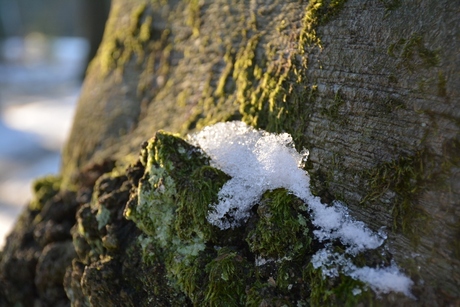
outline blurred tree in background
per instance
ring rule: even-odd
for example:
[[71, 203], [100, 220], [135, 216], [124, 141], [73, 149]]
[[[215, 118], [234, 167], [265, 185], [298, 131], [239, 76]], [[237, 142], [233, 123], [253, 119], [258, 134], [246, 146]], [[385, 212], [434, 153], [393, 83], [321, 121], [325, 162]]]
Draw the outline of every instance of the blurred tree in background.
[[88, 66], [89, 61], [94, 57], [101, 41], [104, 30], [106, 20], [108, 16], [110, 5], [110, 0], [84, 0], [78, 2], [81, 2], [81, 16], [80, 20], [82, 27], [83, 32], [83, 36], [89, 41], [90, 47], [87, 59], [88, 59], [87, 64]]
[[110, 0], [69, 0], [65, 1], [55, 0], [0, 0], [0, 38], [5, 37], [20, 36], [24, 37], [32, 33], [40, 33], [46, 36], [59, 37], [65, 36], [82, 37], [86, 38], [90, 45], [90, 49], [88, 55], [88, 62], [93, 58], [100, 43], [110, 7]]

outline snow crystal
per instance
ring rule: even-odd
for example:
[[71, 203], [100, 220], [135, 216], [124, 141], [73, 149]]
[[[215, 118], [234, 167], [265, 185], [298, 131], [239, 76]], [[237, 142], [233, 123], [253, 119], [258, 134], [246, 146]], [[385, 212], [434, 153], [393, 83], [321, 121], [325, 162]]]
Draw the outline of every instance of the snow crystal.
[[360, 268], [354, 265], [351, 260], [346, 258], [344, 255], [332, 252], [328, 247], [320, 250], [313, 256], [311, 261], [314, 268], [321, 268], [324, 276], [335, 277], [339, 276], [339, 272], [368, 284], [376, 293], [381, 294], [379, 293], [399, 292], [404, 294], [409, 297], [413, 297], [409, 290], [413, 284], [413, 281], [402, 273], [394, 263], [389, 267], [377, 268], [364, 267]]
[[[327, 245], [334, 239], [339, 239], [347, 248], [345, 252], [352, 256], [367, 249], [374, 249], [382, 245], [386, 237], [382, 230], [375, 234], [362, 222], [353, 219], [344, 205], [337, 201], [328, 206], [321, 203], [320, 198], [313, 195], [310, 190], [310, 179], [308, 173], [301, 168], [308, 157], [308, 151], [304, 150], [300, 153], [295, 149], [291, 135], [286, 133], [274, 134], [252, 128], [244, 123], [236, 121], [216, 124], [206, 127], [200, 132], [189, 136], [190, 141], [204, 150], [211, 158], [211, 165], [223, 171], [232, 177], [219, 191], [217, 204], [212, 204], [207, 218], [210, 223], [222, 229], [237, 227], [249, 218], [251, 209], [257, 202], [265, 191], [280, 188], [287, 189], [306, 203], [313, 223], [318, 229], [313, 232], [316, 238]], [[336, 276], [342, 272], [353, 278], [366, 282], [376, 292], [398, 291], [410, 296], [409, 288], [412, 284], [411, 280], [398, 271], [396, 265], [389, 268], [375, 269], [366, 267], [358, 268], [342, 255], [333, 253], [326, 248], [313, 255], [312, 262], [315, 268], [321, 268], [325, 276]]]
[[358, 288], [356, 288], [352, 290], [352, 294], [355, 296], [361, 294], [362, 292], [362, 290]]
[[413, 284], [413, 281], [403, 274], [399, 270], [397, 266], [393, 264], [392, 266], [384, 268], [369, 268], [371, 267], [356, 268], [351, 272], [348, 273], [349, 276], [353, 278], [358, 279], [370, 285], [370, 286], [375, 292], [379, 293], [400, 292], [404, 294], [409, 297], [413, 297], [409, 290]]
[[271, 262], [275, 262], [275, 260], [273, 259], [267, 259], [260, 257], [256, 257], [255, 261], [255, 265], [258, 266], [262, 266], [266, 264]]

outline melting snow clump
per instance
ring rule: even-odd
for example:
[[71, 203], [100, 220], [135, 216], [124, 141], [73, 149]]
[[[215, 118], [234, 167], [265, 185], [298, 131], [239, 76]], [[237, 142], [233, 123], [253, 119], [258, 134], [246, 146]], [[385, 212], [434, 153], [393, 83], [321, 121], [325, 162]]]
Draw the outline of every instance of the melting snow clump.
[[210, 223], [222, 229], [237, 227], [250, 218], [250, 210], [267, 190], [285, 188], [304, 201], [310, 214], [312, 222], [318, 229], [313, 232], [316, 238], [327, 246], [312, 257], [312, 263], [315, 268], [321, 267], [324, 276], [338, 276], [339, 272], [367, 283], [376, 293], [399, 292], [411, 297], [410, 288], [413, 282], [399, 271], [396, 265], [386, 268], [373, 269], [368, 267], [358, 268], [342, 255], [333, 252], [328, 248], [332, 241], [338, 239], [347, 247], [346, 254], [353, 256], [367, 249], [374, 249], [382, 245], [386, 238], [383, 233], [374, 233], [363, 222], [354, 220], [349, 214], [346, 206], [336, 200], [329, 207], [321, 203], [320, 199], [311, 193], [309, 175], [302, 167], [308, 156], [308, 151], [297, 152], [291, 136], [286, 133], [274, 134], [252, 128], [244, 123], [236, 121], [216, 124], [206, 127], [200, 132], [190, 136], [190, 141], [201, 148], [211, 157], [211, 164], [232, 177], [220, 190], [217, 204], [212, 204], [207, 218]]
[[[296, 194], [306, 194], [309, 183], [309, 178], [299, 165], [306, 156], [298, 153], [294, 148], [291, 136], [286, 133], [277, 135], [253, 129], [242, 122], [229, 122], [227, 123], [219, 123], [205, 128], [199, 133], [191, 137], [193, 142], [203, 149], [211, 158], [211, 162], [213, 166], [223, 171], [232, 177], [222, 188], [219, 193], [219, 203], [208, 217], [209, 222], [223, 229], [238, 226], [249, 217], [249, 212], [252, 207], [260, 198], [265, 191], [283, 187], [290, 190]], [[232, 220], [225, 217], [226, 213], [231, 213]]]

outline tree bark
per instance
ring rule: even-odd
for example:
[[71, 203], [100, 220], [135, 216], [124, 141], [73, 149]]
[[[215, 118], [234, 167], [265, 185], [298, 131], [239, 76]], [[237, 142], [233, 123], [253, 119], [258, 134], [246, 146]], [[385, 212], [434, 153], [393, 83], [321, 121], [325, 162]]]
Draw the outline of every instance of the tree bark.
[[460, 213], [458, 209], [460, 185], [460, 105], [458, 101], [460, 85], [460, 49], [459, 2], [431, 0], [413, 1], [378, 0], [318, 1], [232, 1], [154, 1], [114, 0], [101, 47], [87, 74], [78, 106], [71, 135], [63, 153], [61, 190], [90, 189], [103, 168], [114, 161], [120, 166], [135, 162], [142, 143], [160, 129], [183, 135], [220, 121], [242, 120], [253, 126], [273, 132], [288, 132], [293, 136], [297, 149], [307, 148], [311, 152], [307, 166], [315, 193], [326, 203], [336, 199], [345, 202], [355, 218], [363, 221], [376, 231], [384, 226], [388, 234], [388, 247], [395, 260], [415, 282], [413, 289], [416, 301], [387, 296], [373, 299], [398, 305], [407, 304], [433, 306], [460, 304]]

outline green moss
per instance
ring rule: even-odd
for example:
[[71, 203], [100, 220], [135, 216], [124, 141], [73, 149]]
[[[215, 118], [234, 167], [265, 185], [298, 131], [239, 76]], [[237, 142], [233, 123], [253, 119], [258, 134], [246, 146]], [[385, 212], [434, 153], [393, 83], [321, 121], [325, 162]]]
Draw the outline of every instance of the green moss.
[[[200, 129], [206, 126], [219, 122], [230, 120], [241, 120], [241, 115], [237, 114], [237, 107], [234, 98], [235, 82], [233, 78], [235, 59], [235, 54], [232, 47], [228, 46], [228, 49], [223, 57], [225, 67], [223, 69], [219, 77], [215, 76], [213, 72], [209, 74], [204, 84], [201, 92], [201, 96], [196, 103], [188, 101], [187, 104], [193, 104], [194, 106], [188, 120], [182, 126], [180, 130], [183, 135], [195, 129]], [[216, 64], [216, 70], [220, 68], [220, 64]]]
[[338, 14], [343, 7], [347, 0], [310, 0], [305, 13], [303, 20], [303, 27], [302, 31], [300, 35], [299, 43], [299, 48], [303, 51], [305, 46], [310, 45], [321, 45], [320, 38], [316, 34], [316, 29], [317, 27], [326, 23], [331, 20], [331, 18]]
[[[206, 241], [210, 239], [213, 228], [208, 222], [206, 218], [209, 210], [209, 205], [217, 202], [217, 193], [225, 182], [230, 178], [222, 172], [210, 166], [204, 166], [195, 170], [184, 184], [184, 188], [179, 192], [178, 203], [178, 207], [176, 211], [177, 217], [175, 225], [175, 229], [179, 238], [183, 240], [189, 240], [196, 235]], [[190, 204], [194, 204], [192, 207]]]
[[256, 35], [250, 38], [249, 38], [247, 43], [236, 55], [236, 59], [234, 64], [233, 77], [237, 89], [236, 98], [240, 107], [240, 113], [243, 114], [243, 120], [248, 123], [254, 125], [255, 118], [254, 120], [255, 107], [251, 103], [250, 95], [257, 82], [254, 75], [254, 71], [257, 71], [255, 58], [256, 56], [256, 49], [260, 39], [260, 35]]
[[170, 272], [176, 276], [177, 285], [184, 291], [191, 300], [195, 306], [241, 306], [246, 298], [246, 288], [254, 281], [253, 267], [246, 259], [236, 251], [227, 247], [221, 247], [216, 253], [214, 249], [208, 249], [200, 252], [199, 255], [187, 264], [183, 261], [171, 267]]
[[299, 264], [304, 264], [304, 261], [299, 262], [298, 259], [292, 261], [289, 257], [285, 257], [284, 260], [280, 261], [276, 275], [276, 280], [273, 281], [276, 282], [276, 287], [280, 293], [286, 296], [290, 296], [297, 292], [299, 282], [302, 278], [301, 273], [301, 265]]
[[209, 282], [206, 289], [205, 296], [205, 306], [243, 306], [246, 300], [246, 286], [249, 280], [247, 276], [252, 276], [251, 270], [251, 266], [246, 259], [241, 256], [237, 253], [227, 248], [221, 248], [218, 252], [217, 257], [207, 264], [205, 268]]
[[391, 201], [391, 206], [390, 211], [393, 217], [393, 229], [402, 231], [403, 233], [413, 235], [422, 230], [419, 222], [427, 218], [427, 216], [421, 209], [416, 206], [416, 197], [423, 189], [428, 179], [427, 170], [425, 169], [426, 155], [426, 151], [419, 151], [410, 156], [402, 155], [398, 159], [383, 163], [373, 169], [366, 172], [365, 176], [368, 180], [369, 193], [361, 200], [361, 204], [380, 202], [386, 193], [391, 191], [396, 193], [396, 197]]
[[144, 235], [140, 235], [137, 239], [139, 245], [141, 249], [143, 262], [148, 265], [154, 265], [155, 263], [162, 262], [164, 261], [164, 257], [163, 253], [159, 252], [161, 249], [158, 245], [153, 237], [146, 235], [142, 234]]
[[193, 30], [193, 35], [197, 37], [200, 33], [201, 20], [200, 15], [200, 9], [201, 5], [199, 0], [187, 0], [188, 4], [188, 16], [187, 23]]
[[252, 252], [264, 258], [271, 258], [294, 257], [300, 254], [306, 254], [309, 249], [312, 240], [307, 223], [306, 217], [299, 212], [299, 208], [304, 208], [304, 203], [284, 189], [279, 189], [265, 193], [258, 207], [257, 211], [259, 218], [256, 228], [249, 233], [246, 239]]
[[[150, 60], [152, 54], [156, 55], [157, 51], [165, 48], [164, 44], [157, 44], [156, 42], [162, 35], [154, 32], [152, 28], [153, 18], [146, 13], [150, 8], [146, 1], [142, 1], [137, 6], [132, 9], [128, 24], [123, 22], [123, 28], [120, 28], [120, 21], [115, 19], [108, 21], [106, 33], [111, 34], [104, 39], [104, 43], [101, 45], [99, 60], [102, 78], [107, 76], [109, 72], [114, 71], [117, 77], [120, 78], [127, 63], [134, 57], [138, 65], [142, 64], [147, 56]], [[112, 8], [112, 16], [120, 16], [120, 10], [126, 9], [119, 4], [114, 4]]]
[[328, 22], [341, 11], [346, 2], [346, 0], [331, 0], [329, 1], [318, 1], [322, 3], [322, 4], [321, 8], [317, 11], [318, 16], [320, 16], [319, 23], [319, 25], [322, 25]]
[[188, 296], [195, 306], [199, 306], [204, 300], [206, 286], [209, 281], [205, 266], [213, 260], [216, 254], [213, 250], [207, 250], [201, 252], [193, 261], [187, 264], [183, 262], [177, 264], [170, 269], [171, 275], [176, 276], [177, 283], [180, 289]]
[[153, 20], [151, 16], [147, 16], [145, 19], [145, 21], [140, 25], [139, 32], [138, 36], [140, 41], [145, 43], [151, 39], [151, 34], [150, 29], [152, 25], [152, 22]]
[[[259, 127], [271, 132], [277, 132], [288, 131], [293, 137], [296, 144], [302, 148], [306, 142], [301, 126], [307, 121], [313, 105], [308, 102], [315, 100], [314, 88], [306, 88], [307, 64], [303, 54], [307, 49], [320, 46], [320, 40], [316, 34], [317, 27], [331, 20], [343, 7], [346, 1], [312, 1], [307, 5], [302, 23], [302, 28], [298, 36], [291, 36], [286, 38], [287, 42], [292, 48], [286, 49], [283, 44], [283, 56], [279, 56], [281, 52], [276, 46], [265, 46], [264, 52], [257, 52], [261, 47], [258, 43], [262, 38], [255, 36], [251, 37], [246, 45], [236, 55], [233, 78], [235, 82], [237, 91], [237, 99], [243, 119], [248, 124]], [[331, 111], [338, 109], [336, 105]], [[341, 103], [337, 100], [337, 105]]]
[[269, 306], [277, 307], [288, 306], [292, 306], [291, 302], [285, 297], [280, 297], [276, 295], [276, 289], [272, 281], [266, 282], [265, 283], [258, 281], [250, 288], [247, 291], [246, 306], [250, 307]]
[[232, 92], [234, 90], [233, 83], [229, 81], [234, 69], [234, 56], [230, 51], [226, 51], [228, 52], [224, 55], [224, 60], [226, 64], [226, 65], [223, 71], [216, 87], [215, 94], [218, 97], [223, 97], [228, 93]]
[[[167, 272], [164, 263], [164, 258], [162, 254], [158, 252], [159, 248], [151, 237], [140, 235], [137, 240], [136, 244], [130, 244], [127, 249], [126, 253], [131, 265], [135, 263], [135, 269], [130, 272], [124, 272], [124, 276], [129, 275], [132, 279], [125, 282], [130, 282], [130, 286], [136, 290], [136, 294], [144, 292], [147, 292], [149, 296], [142, 305], [138, 300], [134, 302], [141, 305], [170, 306], [190, 306], [190, 301], [184, 293], [179, 288], [174, 286], [167, 282]], [[130, 267], [125, 263], [123, 263], [123, 271]], [[151, 255], [147, 257], [140, 257], [144, 255]], [[152, 256], [155, 253], [157, 257]]]
[[271, 286], [268, 284], [256, 283], [254, 286], [249, 289], [248, 289], [247, 293], [246, 306], [252, 306], [256, 307], [257, 306], [261, 306], [261, 304], [264, 298], [265, 297], [259, 293], [269, 287]]
[[299, 50], [302, 54], [305, 50], [305, 47], [311, 45], [320, 45], [320, 41], [316, 34], [316, 28], [318, 25], [318, 12], [322, 5], [322, 1], [318, 1], [312, 0], [314, 1], [310, 1], [306, 9], [305, 14], [303, 18], [303, 27], [301, 33], [299, 37]]
[[[293, 136], [296, 144], [302, 147], [306, 142], [302, 128], [312, 111], [313, 104], [308, 103], [314, 99], [313, 89], [307, 88], [306, 71], [307, 65], [304, 53], [308, 48], [320, 46], [320, 41], [316, 34], [316, 27], [329, 21], [343, 8], [346, 1], [340, 0], [316, 1], [312, 0], [306, 7], [302, 28], [298, 35], [291, 35], [283, 37], [282, 44], [266, 44], [266, 37], [267, 33], [254, 31], [257, 26], [257, 16], [253, 16], [253, 22], [249, 24], [243, 23], [241, 32], [235, 33], [231, 40], [244, 42], [237, 47], [231, 44], [225, 45], [224, 66], [219, 62], [216, 67], [220, 72], [219, 78], [213, 78], [212, 73], [203, 88], [202, 96], [192, 109], [191, 115], [185, 123], [181, 131], [185, 132], [221, 121], [230, 120], [242, 120], [248, 124], [273, 132], [287, 131]], [[281, 36], [286, 34], [282, 28], [288, 25], [284, 21], [284, 26], [278, 27]], [[239, 112], [234, 112], [237, 105]]]
[[305, 112], [301, 112], [295, 113], [301, 117], [294, 118], [290, 115], [299, 110], [300, 106], [305, 102], [306, 90], [302, 87], [296, 85], [301, 84], [302, 78], [301, 73], [295, 69], [296, 65], [294, 57], [295, 49], [290, 50], [293, 54], [288, 55], [287, 58], [278, 57], [276, 49], [266, 51], [267, 58], [256, 58], [257, 45], [259, 38], [255, 36], [250, 41], [236, 56], [233, 78], [237, 89], [236, 96], [237, 101], [240, 107], [240, 113], [243, 114], [242, 120], [251, 125], [259, 127], [272, 132], [290, 131], [291, 135], [295, 138], [302, 133], [297, 133], [294, 127], [303, 116]]
[[40, 211], [48, 200], [55, 196], [60, 190], [61, 184], [61, 177], [57, 176], [46, 176], [33, 181], [32, 188], [34, 196], [33, 200], [29, 203], [29, 209], [33, 211]]

